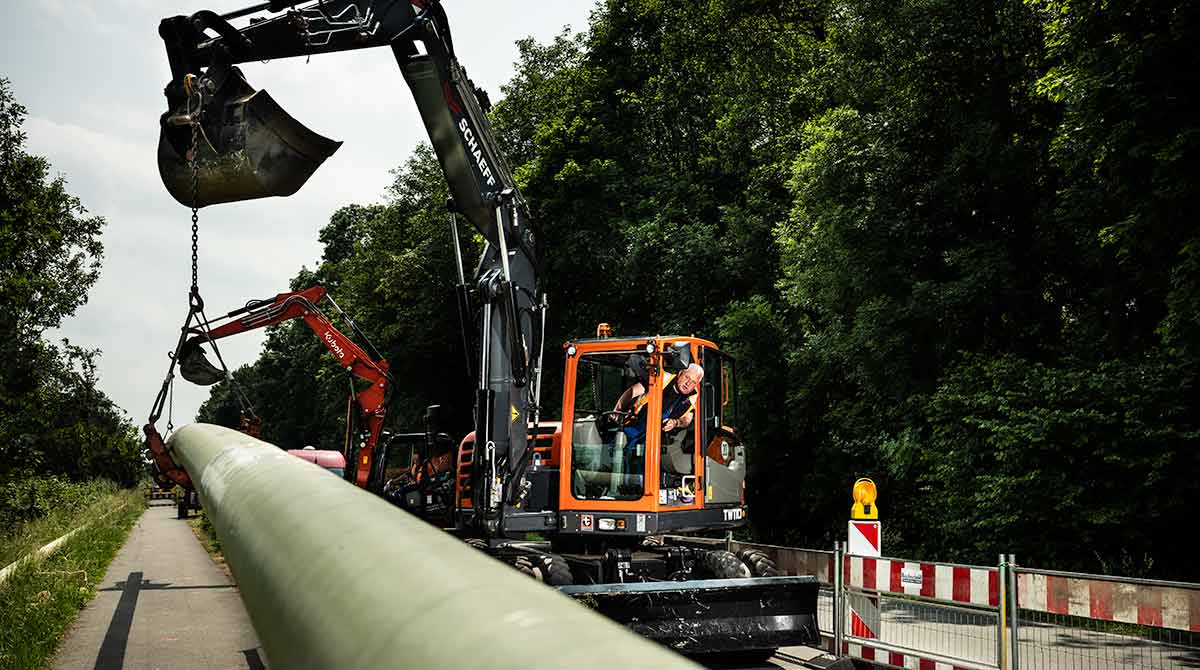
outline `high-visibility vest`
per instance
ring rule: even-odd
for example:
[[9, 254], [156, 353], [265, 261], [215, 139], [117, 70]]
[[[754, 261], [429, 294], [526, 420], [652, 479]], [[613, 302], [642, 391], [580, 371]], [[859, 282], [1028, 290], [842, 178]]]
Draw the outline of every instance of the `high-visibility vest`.
[[[631, 444], [641, 439], [644, 435], [646, 428], [645, 416], [642, 410], [647, 409], [650, 393], [647, 391], [636, 398], [631, 416], [631, 424], [626, 427], [625, 431]], [[662, 407], [660, 421], [666, 421], [681, 402], [690, 405], [680, 417], [694, 411], [698, 393], [694, 392], [687, 396], [679, 396], [672, 407]], [[664, 389], [670, 388], [676, 375], [669, 373], [665, 373], [663, 384]]]

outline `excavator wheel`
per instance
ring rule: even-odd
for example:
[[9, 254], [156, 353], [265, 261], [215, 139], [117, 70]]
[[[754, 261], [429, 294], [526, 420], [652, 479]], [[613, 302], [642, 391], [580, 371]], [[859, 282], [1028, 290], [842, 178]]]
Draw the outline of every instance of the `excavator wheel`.
[[752, 577], [750, 568], [736, 555], [731, 552], [723, 550], [710, 550], [704, 552], [699, 559], [697, 567], [702, 574], [708, 578], [723, 579], [746, 578]]
[[539, 569], [541, 574], [541, 581], [550, 586], [564, 586], [573, 584], [573, 577], [568, 564], [565, 559], [560, 556], [552, 554], [546, 554], [541, 557], [541, 565]]
[[747, 565], [753, 577], [776, 577], [782, 574], [775, 563], [765, 552], [755, 549], [746, 549], [738, 553], [738, 557]]
[[568, 565], [562, 557], [551, 554], [545, 554], [538, 556], [530, 556], [524, 555], [516, 557], [512, 564], [517, 570], [530, 576], [550, 586], [563, 586], [573, 584], [573, 579]]
[[465, 538], [465, 543], [472, 547], [481, 551], [487, 551], [489, 547], [487, 541], [479, 538]]
[[511, 565], [520, 572], [536, 579], [539, 579], [540, 575], [531, 558], [527, 556], [518, 556], [512, 561]]

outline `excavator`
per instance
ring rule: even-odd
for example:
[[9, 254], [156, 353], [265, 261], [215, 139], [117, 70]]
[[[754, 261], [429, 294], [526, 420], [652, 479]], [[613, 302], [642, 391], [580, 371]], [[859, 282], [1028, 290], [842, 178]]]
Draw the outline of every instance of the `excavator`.
[[[237, 64], [378, 47], [389, 48], [412, 94], [449, 186], [448, 216], [457, 269], [458, 310], [474, 376], [474, 430], [460, 440], [451, 440], [430, 408], [421, 440], [392, 440], [386, 449], [408, 449], [419, 465], [449, 451], [452, 484], [446, 526], [470, 544], [538, 578], [639, 633], [686, 654], [729, 653], [765, 657], [781, 646], [818, 644], [815, 578], [783, 575], [764, 556], [743, 556], [687, 539], [688, 534], [725, 534], [746, 524], [746, 450], [736, 430], [736, 362], [711, 341], [693, 336], [616, 336], [603, 324], [594, 336], [565, 342], [562, 416], [557, 422], [540, 417], [547, 300], [537, 281], [536, 225], [489, 127], [487, 95], [475, 87], [457, 58], [445, 9], [438, 0], [320, 0], [305, 5], [273, 0], [223, 14], [207, 11], [165, 18], [159, 26], [171, 69], [158, 151], [159, 171], [168, 193], [190, 208], [294, 193], [341, 146], [293, 120], [265, 91], [251, 88]], [[356, 453], [358, 483], [379, 490], [392, 454]], [[472, 276], [465, 274], [458, 229], [463, 218], [485, 244]], [[419, 492], [399, 502], [419, 514], [433, 497]], [[677, 414], [680, 393], [688, 394], [689, 413]], [[689, 392], [680, 377], [701, 382]], [[639, 403], [627, 403], [636, 387]]]
[[[343, 369], [366, 384], [361, 390], [353, 391], [348, 399], [344, 453], [358, 452], [360, 465], [345, 475], [358, 486], [366, 487], [372, 464], [372, 455], [380, 440], [386, 413], [386, 401], [391, 381], [388, 363], [376, 350], [373, 357], [339, 330], [318, 305], [324, 298], [337, 308], [337, 304], [323, 286], [316, 285], [300, 291], [278, 294], [273, 299], [255, 300], [210, 321], [203, 321], [184, 330], [171, 360], [172, 371], [177, 365], [183, 378], [197, 385], [210, 385], [227, 378], [224, 371], [210, 363], [205, 354], [204, 344], [214, 348], [216, 340], [296, 319], [302, 319]], [[176, 466], [154, 424], [172, 377], [170, 370], [149, 421], [144, 428], [148, 449], [155, 462], [158, 478], [165, 483], [178, 484], [187, 489], [193, 488], [186, 472]], [[256, 437], [261, 433], [261, 419], [244, 411], [240, 430]], [[370, 346], [369, 342], [354, 322], [347, 317], [348, 322], [359, 338]]]

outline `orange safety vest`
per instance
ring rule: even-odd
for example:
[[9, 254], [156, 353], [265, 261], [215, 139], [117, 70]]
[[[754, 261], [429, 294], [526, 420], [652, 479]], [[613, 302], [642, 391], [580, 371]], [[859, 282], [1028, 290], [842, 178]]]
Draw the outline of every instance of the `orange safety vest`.
[[[636, 421], [641, 412], [648, 405], [649, 399], [649, 393], [647, 389], [647, 392], [642, 394], [635, 399], [632, 413], [633, 421]], [[698, 392], [694, 392], [690, 395], [685, 397], [689, 407], [680, 415], [679, 419], [690, 413], [694, 412], [698, 396]], [[670, 373], [666, 373], [663, 382], [663, 388], [668, 389], [677, 375]], [[670, 417], [666, 413], [669, 408], [662, 408], [664, 412], [663, 420]]]

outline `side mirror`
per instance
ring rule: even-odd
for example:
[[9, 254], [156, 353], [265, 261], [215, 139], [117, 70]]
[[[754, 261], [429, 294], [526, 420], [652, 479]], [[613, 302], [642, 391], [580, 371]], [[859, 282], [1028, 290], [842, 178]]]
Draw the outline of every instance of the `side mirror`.
[[668, 347], [664, 353], [664, 367], [668, 372], [677, 373], [683, 371], [692, 363], [692, 359], [689, 345], [686, 341], [679, 343], [674, 343]]

